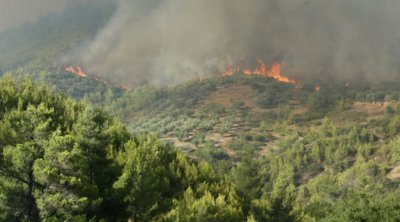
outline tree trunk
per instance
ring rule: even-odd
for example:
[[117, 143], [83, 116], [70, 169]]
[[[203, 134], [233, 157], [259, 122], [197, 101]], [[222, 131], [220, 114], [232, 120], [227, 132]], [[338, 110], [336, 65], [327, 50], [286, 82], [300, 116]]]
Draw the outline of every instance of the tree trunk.
[[28, 203], [26, 215], [28, 221], [35, 221], [33, 222], [39, 221], [38, 213], [37, 210], [34, 195], [33, 197], [34, 187], [34, 183], [33, 168], [33, 164], [30, 164], [30, 168], [28, 174], [28, 190], [27, 197]]

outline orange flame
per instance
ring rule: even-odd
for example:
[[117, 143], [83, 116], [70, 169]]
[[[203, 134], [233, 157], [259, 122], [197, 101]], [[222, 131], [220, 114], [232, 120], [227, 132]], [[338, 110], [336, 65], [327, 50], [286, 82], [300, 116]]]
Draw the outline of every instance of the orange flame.
[[232, 66], [228, 66], [228, 68], [226, 70], [223, 74], [223, 76], [232, 76], [235, 72], [235, 71]]
[[83, 69], [79, 66], [73, 67], [75, 66], [68, 66], [70, 67], [66, 67], [65, 70], [66, 71], [73, 74], [77, 75], [79, 77], [83, 78], [87, 78], [88, 76], [84, 69]]
[[316, 85], [314, 89], [315, 89], [316, 92], [320, 92], [321, 89], [320, 85]]
[[102, 79], [96, 76], [89, 76], [83, 68], [79, 66], [69, 66], [65, 68], [66, 73], [67, 72], [73, 74], [81, 78], [86, 78], [94, 81], [101, 82], [108, 88], [110, 87], [114, 87], [119, 88], [125, 91], [130, 91], [133, 89], [127, 84], [115, 85], [110, 84], [110, 82], [104, 79]]
[[258, 67], [254, 70], [246, 68], [244, 69], [242, 68], [242, 64], [238, 64], [236, 69], [235, 69], [231, 66], [229, 66], [225, 72], [224, 71], [223, 76], [231, 76], [236, 72], [241, 73], [245, 75], [259, 75], [271, 78], [273, 78], [281, 82], [295, 84], [296, 86], [296, 81], [282, 75], [281, 72], [281, 64], [279, 63], [275, 63], [270, 67], [272, 68], [268, 69], [265, 63], [260, 59], [257, 60]]

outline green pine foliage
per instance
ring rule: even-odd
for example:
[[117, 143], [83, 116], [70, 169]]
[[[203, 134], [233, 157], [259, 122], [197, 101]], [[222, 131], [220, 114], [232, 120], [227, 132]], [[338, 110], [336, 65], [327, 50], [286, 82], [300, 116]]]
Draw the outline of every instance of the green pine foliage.
[[[205, 145], [191, 154], [183, 153], [171, 144], [157, 138], [160, 132], [132, 135], [125, 126], [100, 108], [85, 101], [76, 101], [64, 95], [55, 93], [42, 83], [38, 84], [27, 78], [15, 79], [9, 75], [0, 79], [0, 221], [235, 221], [399, 221], [398, 180], [387, 178], [400, 161], [398, 121], [398, 111], [386, 113], [383, 119], [348, 127], [337, 127], [327, 118], [305, 131], [299, 131], [284, 119], [292, 118], [287, 107], [277, 107], [282, 111], [272, 125], [268, 120], [259, 124], [259, 133], [244, 133], [228, 144], [235, 153], [234, 158], [220, 150], [201, 131], [191, 139]], [[144, 100], [139, 96], [141, 92], [132, 93], [132, 106], [139, 110], [167, 97], [163, 90], [149, 87], [140, 90], [151, 93]], [[216, 104], [211, 104], [203, 108], [199, 115], [211, 120], [217, 116], [246, 110], [244, 103], [235, 103], [230, 111]], [[181, 129], [192, 130], [204, 125], [192, 116], [180, 122]], [[259, 157], [259, 144], [273, 140], [275, 147], [267, 155]], [[231, 116], [224, 121], [237, 125], [235, 116]], [[185, 97], [184, 89], [178, 87], [173, 90]], [[281, 137], [274, 142], [274, 137]]]
[[30, 79], [14, 80], [10, 75], [0, 79], [1, 108], [0, 113], [0, 217], [2, 221], [125, 221], [129, 219], [135, 221], [201, 221], [205, 219], [211, 221], [240, 221], [245, 218], [239, 197], [232, 183], [216, 174], [210, 165], [204, 162], [194, 162], [175, 149], [172, 145], [160, 142], [154, 135], [132, 137], [123, 125], [100, 109], [83, 102], [77, 102], [59, 94], [55, 94], [44, 85], [36, 85]]

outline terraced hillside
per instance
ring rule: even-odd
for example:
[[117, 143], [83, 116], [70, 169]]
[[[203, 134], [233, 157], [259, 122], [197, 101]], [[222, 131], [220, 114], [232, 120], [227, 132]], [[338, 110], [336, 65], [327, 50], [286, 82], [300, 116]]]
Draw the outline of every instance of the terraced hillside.
[[260, 154], [266, 154], [280, 143], [284, 136], [280, 131], [284, 129], [291, 130], [303, 135], [311, 130], [320, 128], [324, 122], [330, 121], [335, 127], [342, 129], [350, 129], [356, 126], [369, 126], [373, 123], [382, 121], [387, 118], [391, 109], [395, 110], [397, 104], [396, 99], [397, 91], [388, 91], [388, 95], [381, 96], [374, 94], [374, 89], [363, 90], [347, 87], [345, 94], [341, 90], [345, 87], [338, 85], [326, 85], [317, 92], [312, 85], [297, 87], [291, 84], [281, 83], [273, 79], [260, 77], [250, 77], [238, 75], [234, 77], [225, 77], [185, 83], [176, 87], [162, 88], [144, 87], [127, 94], [110, 104], [110, 108], [127, 122], [134, 133], [156, 132], [165, 140], [171, 141], [188, 152], [197, 152], [206, 146], [211, 146], [230, 157], [235, 156], [237, 143], [247, 143], [256, 148]]

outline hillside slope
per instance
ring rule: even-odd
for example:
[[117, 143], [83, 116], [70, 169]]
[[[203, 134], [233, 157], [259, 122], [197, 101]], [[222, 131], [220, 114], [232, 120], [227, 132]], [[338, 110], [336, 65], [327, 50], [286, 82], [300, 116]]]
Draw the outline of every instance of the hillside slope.
[[399, 151], [400, 143], [400, 108], [398, 104], [400, 89], [396, 84], [386, 83], [362, 87], [353, 87], [348, 84], [321, 84], [318, 90], [310, 83], [303, 83], [302, 87], [280, 82], [270, 78], [237, 74], [229, 77], [220, 77], [188, 82], [174, 87], [141, 87], [125, 94], [117, 100], [101, 104], [107, 109], [120, 117], [134, 134], [155, 132], [164, 140], [175, 144], [193, 158], [210, 162], [218, 172], [225, 174], [245, 164], [256, 165], [263, 175], [262, 188], [268, 192], [273, 192], [272, 188], [284, 170], [293, 169], [292, 177], [296, 192], [293, 201], [294, 206], [315, 218], [321, 218], [335, 209], [332, 204], [345, 202], [355, 197], [360, 204], [366, 203], [359, 197], [360, 193], [390, 192], [396, 189], [399, 181], [398, 170], [400, 159]]
[[[395, 221], [399, 219], [398, 164], [400, 160], [400, 110], [395, 97], [398, 91], [391, 87], [385, 101], [379, 101], [381, 90], [349, 90], [344, 94], [327, 85], [330, 94], [322, 89], [316, 91], [312, 88], [299, 88], [268, 78], [237, 76], [218, 78], [192, 82], [169, 88], [142, 87], [125, 94], [117, 100], [112, 100], [112, 91], [107, 91], [105, 99], [101, 101], [104, 108], [121, 116], [135, 134], [131, 136], [121, 124], [100, 109], [53, 93], [44, 85], [36, 86], [29, 80], [15, 81], [10, 76], [0, 79], [0, 149], [3, 159], [0, 163], [0, 218], [7, 220], [88, 220], [94, 217], [108, 220], [175, 221], [240, 221]], [[141, 132], [157, 133], [164, 138], [183, 145], [190, 158], [151, 135], [137, 135]], [[275, 96], [269, 98], [267, 92]]]
[[270, 142], [276, 141], [278, 136], [273, 130], [283, 125], [304, 134], [312, 128], [318, 127], [326, 121], [330, 121], [336, 128], [349, 129], [356, 126], [368, 126], [375, 122], [383, 121], [389, 117], [391, 112], [395, 112], [399, 89], [386, 83], [386, 89], [382, 91], [381, 86], [370, 87], [365, 89], [348, 87], [337, 84], [325, 85], [318, 91], [310, 84], [300, 87], [291, 84], [281, 83], [271, 78], [242, 76], [239, 74], [232, 77], [220, 77], [184, 83], [175, 87], [141, 87], [108, 104], [104, 103], [111, 110], [120, 116], [129, 124], [134, 133], [151, 132], [156, 132], [161, 136], [175, 139], [184, 142], [192, 142], [195, 147], [204, 145], [204, 141], [213, 141], [212, 137], [220, 138], [214, 141], [221, 148], [229, 149], [227, 142], [240, 138], [249, 137], [258, 137], [260, 147], [267, 147]]
[[60, 14], [52, 14], [42, 17], [35, 23], [28, 23], [20, 27], [0, 33], [0, 76], [8, 72], [17, 77], [19, 77], [27, 75], [36, 80], [44, 80], [53, 87], [56, 91], [63, 92], [76, 98], [81, 98], [90, 92], [105, 92], [107, 89], [102, 82], [87, 81], [74, 76], [64, 70], [66, 64], [62, 64], [62, 57], [66, 55], [75, 48], [95, 38], [96, 34], [106, 23], [112, 15], [115, 9], [115, 5], [111, 4], [96, 4], [95, 1], [88, 1], [80, 3], [73, 4]]
[[73, 49], [91, 41], [115, 11], [115, 5], [90, 5], [93, 0], [73, 6], [61, 14], [44, 17], [37, 22], [0, 34], [0, 75], [7, 75], [0, 78], [0, 220], [9, 221], [160, 221], [359, 221], [400, 221], [400, 82], [381, 83], [351, 82], [318, 82], [310, 79], [282, 81], [279, 64], [275, 64], [279, 72], [267, 71], [265, 64], [253, 71], [231, 65], [225, 73], [218, 76], [184, 82], [177, 85], [163, 86], [146, 84], [129, 89], [118, 83], [98, 78], [95, 73], [77, 75], [66, 70], [70, 66], [78, 70], [79, 64], [63, 64], [61, 58]]

